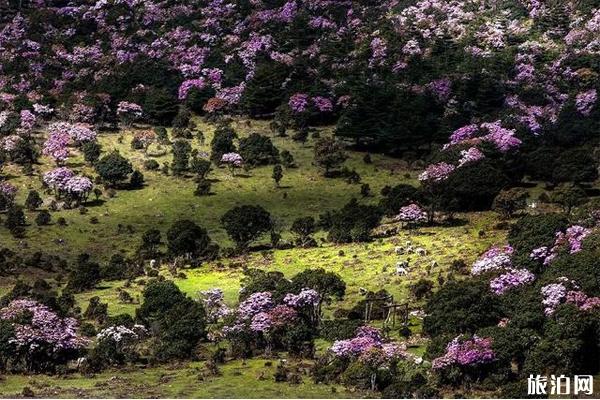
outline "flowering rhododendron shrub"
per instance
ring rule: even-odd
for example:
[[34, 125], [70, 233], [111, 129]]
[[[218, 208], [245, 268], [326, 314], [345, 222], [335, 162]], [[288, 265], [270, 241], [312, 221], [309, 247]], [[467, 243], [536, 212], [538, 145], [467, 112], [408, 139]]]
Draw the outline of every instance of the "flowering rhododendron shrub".
[[587, 311], [597, 309], [600, 305], [600, 297], [587, 296], [574, 281], [566, 277], [559, 277], [555, 283], [551, 283], [544, 286], [540, 290], [543, 298], [542, 303], [544, 307], [544, 312], [547, 316], [551, 316], [561, 304], [573, 304], [582, 310]]
[[218, 288], [212, 288], [198, 293], [202, 302], [205, 310], [207, 314], [207, 322], [211, 323], [215, 323], [226, 316], [232, 312], [230, 308], [225, 305], [224, 300], [224, 295], [222, 290]]
[[379, 329], [366, 325], [358, 328], [355, 333], [355, 337], [345, 340], [335, 341], [329, 349], [330, 352], [337, 357], [345, 358], [368, 357], [369, 352], [375, 349], [382, 349], [382, 356], [389, 361], [395, 359], [410, 357], [405, 348], [398, 344], [394, 343], [384, 343], [383, 337]]
[[439, 162], [441, 163], [429, 165], [418, 177], [420, 181], [431, 182], [439, 182], [447, 179], [450, 174], [455, 168], [455, 166], [444, 162]]
[[21, 299], [10, 302], [6, 307], [0, 309], [0, 320], [10, 323], [13, 330], [12, 335], [4, 345], [14, 347], [11, 363], [15, 369], [21, 368], [32, 371], [38, 371], [53, 370], [58, 365], [76, 357], [89, 341], [77, 334], [78, 324], [74, 318], [61, 318], [46, 306], [33, 300]]
[[511, 269], [495, 278], [490, 281], [490, 289], [496, 294], [500, 295], [513, 288], [533, 282], [535, 279], [535, 275], [529, 271], [525, 269]]
[[544, 265], [548, 265], [558, 256], [561, 251], [566, 251], [571, 254], [580, 252], [583, 240], [592, 233], [592, 230], [579, 225], [574, 225], [569, 227], [563, 233], [562, 231], [556, 232], [556, 236], [554, 244], [552, 247], [543, 246], [533, 249], [530, 255], [531, 259], [542, 261]]
[[133, 103], [123, 101], [119, 103], [116, 111], [117, 115], [121, 120], [125, 126], [130, 126], [134, 122], [142, 118], [143, 113], [142, 108], [140, 105]]
[[492, 338], [482, 338], [475, 335], [471, 338], [466, 338], [459, 336], [455, 338], [447, 345], [445, 354], [433, 360], [431, 365], [435, 369], [443, 369], [453, 365], [464, 366], [475, 366], [492, 362], [496, 359], [492, 346]]
[[404, 222], [410, 225], [414, 225], [425, 222], [427, 220], [427, 216], [426, 212], [421, 209], [417, 204], [412, 203], [408, 205], [401, 208], [398, 214], [395, 219], [399, 221]]
[[472, 275], [478, 275], [486, 272], [504, 269], [512, 268], [512, 262], [510, 257], [514, 250], [511, 246], [507, 245], [502, 247], [494, 246], [481, 255], [473, 265], [471, 271]]

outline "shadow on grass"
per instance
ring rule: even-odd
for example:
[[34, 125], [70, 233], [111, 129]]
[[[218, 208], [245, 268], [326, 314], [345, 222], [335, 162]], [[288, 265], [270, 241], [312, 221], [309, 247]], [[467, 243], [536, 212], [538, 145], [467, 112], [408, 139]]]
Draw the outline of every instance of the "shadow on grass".
[[107, 201], [100, 199], [95, 199], [85, 203], [84, 206], [89, 207], [96, 207], [101, 206]]

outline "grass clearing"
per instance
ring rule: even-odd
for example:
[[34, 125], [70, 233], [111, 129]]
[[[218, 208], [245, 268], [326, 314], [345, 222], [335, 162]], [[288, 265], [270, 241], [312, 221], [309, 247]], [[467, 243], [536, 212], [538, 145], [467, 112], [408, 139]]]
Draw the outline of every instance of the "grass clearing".
[[24, 387], [29, 387], [37, 397], [68, 398], [293, 398], [338, 398], [369, 397], [373, 393], [359, 392], [336, 385], [316, 384], [304, 373], [309, 364], [292, 360], [288, 364], [303, 373], [301, 384], [276, 383], [273, 377], [278, 361], [274, 359], [254, 358], [246, 361], [234, 360], [219, 367], [221, 376], [206, 376], [202, 362], [195, 362], [143, 368], [139, 366], [117, 370], [108, 370], [90, 377], [74, 374], [62, 377], [43, 375], [5, 375], [0, 381], [0, 398], [20, 397]]
[[[170, 146], [164, 146], [167, 155], [151, 157], [138, 150], [132, 150], [130, 144], [134, 131], [100, 134], [99, 141], [105, 153], [116, 149], [144, 173], [146, 184], [143, 189], [135, 190], [118, 190], [115, 197], [109, 198], [104, 194], [99, 202], [95, 202], [92, 195], [85, 215], [76, 209], [52, 212], [53, 221], [63, 216], [69, 225], [62, 227], [55, 224], [39, 227], [33, 223], [37, 212], [25, 212], [29, 225], [25, 239], [14, 239], [6, 229], [0, 229], [0, 238], [5, 245], [23, 253], [43, 251], [71, 258], [82, 252], [87, 252], [98, 259], [105, 260], [118, 251], [131, 254], [138, 245], [143, 232], [151, 228], [158, 228], [164, 233], [173, 221], [184, 218], [191, 219], [207, 229], [211, 237], [223, 247], [232, 246], [220, 224], [221, 215], [236, 205], [259, 204], [269, 211], [280, 225], [285, 237], [289, 237], [288, 229], [295, 218], [310, 215], [316, 217], [322, 212], [338, 208], [354, 197], [360, 197], [360, 185], [349, 185], [341, 179], [325, 179], [313, 164], [313, 138], [303, 145], [288, 138], [275, 137], [269, 130], [267, 121], [251, 121], [251, 126], [244, 120], [235, 120], [233, 125], [241, 138], [254, 131], [270, 136], [280, 150], [290, 150], [299, 168], [285, 169], [280, 188], [276, 188], [271, 177], [272, 166], [261, 167], [232, 176], [226, 168], [216, 168], [208, 176], [214, 181], [211, 196], [194, 197], [195, 182], [191, 177], [165, 176], [161, 171], [144, 171], [143, 162], [154, 157], [161, 165], [171, 161]], [[416, 172], [400, 171], [396, 159], [372, 154], [373, 164], [365, 164], [362, 160], [364, 153], [349, 152], [348, 167], [356, 170], [369, 185], [374, 196], [363, 200], [367, 202], [376, 202], [383, 186], [415, 182]], [[15, 166], [9, 166], [5, 169], [10, 181], [19, 188], [17, 203], [22, 204], [31, 188], [43, 192], [39, 176], [23, 176]], [[191, 140], [192, 146], [202, 152], [210, 153], [209, 145], [215, 127], [198, 118], [196, 122], [207, 138], [203, 146], [196, 140]], [[66, 166], [86, 174], [95, 175], [93, 169], [84, 163], [82, 155], [74, 151]], [[40, 175], [54, 167], [50, 160], [42, 158], [43, 164], [35, 167]], [[331, 134], [332, 127], [319, 128], [320, 135]], [[99, 221], [96, 225], [89, 222], [95, 216]]]

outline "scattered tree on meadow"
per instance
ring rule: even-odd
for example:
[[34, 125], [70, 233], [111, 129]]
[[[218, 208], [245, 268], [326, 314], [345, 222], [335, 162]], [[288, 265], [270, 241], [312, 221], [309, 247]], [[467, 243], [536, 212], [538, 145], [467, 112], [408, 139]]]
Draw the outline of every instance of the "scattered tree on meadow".
[[120, 182], [126, 179], [129, 174], [133, 172], [132, 164], [117, 151], [113, 151], [96, 162], [94, 166], [95, 166], [96, 171], [102, 179], [114, 187]]
[[256, 240], [263, 234], [273, 229], [273, 222], [269, 213], [263, 208], [259, 206], [245, 205], [236, 207], [226, 212], [221, 218], [221, 222], [228, 235], [236, 244], [239, 249], [243, 250], [247, 248], [249, 244]]
[[344, 149], [343, 145], [332, 137], [324, 137], [316, 142], [314, 148], [314, 156], [315, 162], [319, 167], [323, 169], [325, 176], [329, 175], [331, 171], [338, 168], [345, 162], [348, 157]]

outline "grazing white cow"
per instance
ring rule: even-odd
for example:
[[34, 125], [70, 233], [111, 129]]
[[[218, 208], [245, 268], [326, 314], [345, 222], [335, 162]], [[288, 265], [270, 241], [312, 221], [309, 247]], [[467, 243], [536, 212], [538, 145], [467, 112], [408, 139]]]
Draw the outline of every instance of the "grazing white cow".
[[404, 254], [405, 250], [404, 247], [400, 246], [396, 246], [394, 250], [397, 255], [401, 255]]
[[414, 253], [414, 248], [412, 246], [408, 246], [406, 249], [406, 253], [409, 254], [410, 254]]
[[417, 255], [421, 256], [425, 256], [427, 253], [426, 249], [420, 247], [415, 250], [417, 254]]

